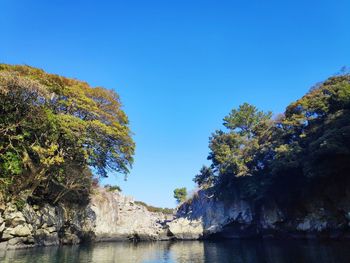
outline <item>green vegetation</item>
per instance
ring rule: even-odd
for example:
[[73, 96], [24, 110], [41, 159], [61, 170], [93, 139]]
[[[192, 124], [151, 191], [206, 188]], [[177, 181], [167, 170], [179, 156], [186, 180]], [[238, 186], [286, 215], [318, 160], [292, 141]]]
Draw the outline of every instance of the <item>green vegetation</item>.
[[217, 131], [211, 136], [209, 145], [210, 151], [208, 158], [212, 163], [210, 167], [203, 167], [200, 172], [194, 179], [200, 187], [205, 188], [212, 186], [207, 190], [213, 192], [217, 197], [227, 199], [238, 197], [256, 201], [272, 198], [281, 202], [297, 202], [309, 197], [317, 191], [321, 192], [330, 200], [334, 200], [335, 193], [327, 193], [329, 184], [337, 184], [338, 194], [346, 194], [346, 186], [349, 182], [350, 158], [350, 74], [345, 74], [332, 77], [316, 87], [312, 88], [307, 94], [287, 107], [285, 113], [273, 119], [271, 112], [261, 112], [255, 107], [246, 103], [231, 111], [229, 115], [224, 118], [225, 129]]
[[146, 207], [147, 210], [151, 212], [167, 214], [173, 214], [174, 210], [169, 208], [167, 208], [155, 207], [147, 204], [141, 201], [135, 201], [135, 204], [140, 205]]
[[121, 190], [120, 186], [116, 185], [111, 185], [108, 184], [104, 185], [104, 188], [108, 190], [107, 191], [113, 192], [118, 191], [118, 192], [122, 192], [122, 188]]
[[184, 186], [183, 188], [176, 188], [174, 191], [174, 198], [176, 199], [177, 203], [181, 203], [185, 201], [186, 201], [187, 195], [187, 190]]
[[[119, 96], [114, 92], [100, 87], [92, 88], [87, 83], [47, 73], [41, 70], [27, 66], [0, 65], [0, 198], [11, 200], [21, 209], [28, 199], [33, 202], [47, 201], [52, 203], [63, 202], [81, 203], [88, 201], [92, 186], [96, 184], [96, 177], [105, 177], [110, 172], [127, 174], [132, 163], [135, 145], [132, 139], [127, 117], [121, 108]], [[271, 113], [258, 110], [255, 106], [246, 103], [231, 111], [223, 120], [224, 129], [216, 131], [211, 136], [209, 145], [210, 151], [208, 158], [211, 162], [210, 167], [203, 166], [194, 179], [198, 186], [212, 192], [216, 197], [227, 199], [237, 197], [258, 201], [268, 198], [273, 198], [281, 202], [303, 200], [316, 191], [322, 192], [329, 200], [333, 200], [334, 194], [327, 193], [328, 185], [337, 184], [337, 194], [346, 194], [346, 187], [350, 179], [347, 175], [350, 168], [350, 74], [344, 74], [332, 77], [312, 89], [304, 96], [286, 108], [285, 113], [273, 118]], [[179, 204], [187, 199], [187, 188], [176, 188], [173, 194]], [[170, 213], [169, 209], [156, 208], [138, 201], [150, 211]], [[109, 185], [105, 187], [110, 191], [122, 191], [119, 187]]]
[[19, 199], [44, 200], [54, 203], [61, 201], [74, 202], [83, 202], [87, 200], [93, 183], [93, 175], [106, 177], [109, 171], [126, 174], [133, 161], [134, 145], [128, 125], [128, 118], [121, 109], [120, 97], [114, 92], [100, 87], [92, 88], [87, 83], [47, 73], [41, 70], [27, 66], [13, 66], [0, 64], [0, 191], [5, 198]]
[[193, 180], [198, 186], [202, 188], [206, 188], [210, 187], [214, 184], [215, 176], [213, 171], [211, 167], [203, 166], [200, 170], [199, 174], [196, 175]]

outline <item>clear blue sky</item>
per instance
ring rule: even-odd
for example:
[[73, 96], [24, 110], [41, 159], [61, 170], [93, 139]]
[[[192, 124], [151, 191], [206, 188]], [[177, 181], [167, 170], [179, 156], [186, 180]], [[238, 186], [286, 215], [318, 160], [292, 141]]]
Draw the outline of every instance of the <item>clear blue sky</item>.
[[252, 103], [264, 110], [271, 110], [276, 113], [282, 112], [285, 106], [302, 95], [315, 83], [337, 72], [344, 65], [350, 65], [350, 0], [325, 1], [237, 0], [228, 1], [154, 0], [97, 1], [0, 0], [0, 62], [15, 64], [28, 64], [55, 73], [87, 81], [93, 86], [97, 85], [115, 89], [121, 96], [124, 108], [129, 117], [137, 146], [134, 166], [126, 183], [121, 176], [112, 176], [106, 182], [120, 184], [125, 193], [150, 204], [170, 207], [175, 205], [172, 193], [174, 188], [184, 186], [190, 189], [194, 187], [192, 178], [206, 161], [208, 150], [208, 138], [215, 129], [221, 128], [222, 118], [233, 108], [244, 102]]

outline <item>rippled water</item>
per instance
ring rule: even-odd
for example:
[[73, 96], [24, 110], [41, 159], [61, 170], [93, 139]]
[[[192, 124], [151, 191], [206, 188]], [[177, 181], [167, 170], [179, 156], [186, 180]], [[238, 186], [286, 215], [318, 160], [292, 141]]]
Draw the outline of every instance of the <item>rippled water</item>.
[[235, 240], [233, 241], [207, 241], [157, 242], [129, 243], [102, 243], [86, 246], [71, 246], [39, 248], [4, 252], [0, 250], [0, 262], [9, 263], [18, 263], [31, 262], [35, 263], [48, 262], [58, 263], [65, 262], [70, 263], [81, 262], [108, 263], [112, 262], [125, 263], [151, 263], [165, 262], [169, 263], [186, 262], [216, 262], [220, 263], [231, 262], [243, 263], [270, 262], [276, 263], [291, 262], [306, 262], [329, 263], [350, 262], [350, 242], [333, 241], [329, 242], [291, 241]]

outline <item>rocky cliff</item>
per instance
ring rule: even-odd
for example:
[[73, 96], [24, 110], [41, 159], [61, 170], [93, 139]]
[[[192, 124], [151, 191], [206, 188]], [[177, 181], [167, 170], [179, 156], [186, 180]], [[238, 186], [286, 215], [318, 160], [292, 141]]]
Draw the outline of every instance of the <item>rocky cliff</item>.
[[124, 196], [118, 192], [111, 192], [101, 188], [94, 193], [89, 204], [85, 207], [60, 205], [54, 206], [48, 204], [38, 205], [25, 204], [20, 210], [12, 203], [0, 205], [0, 249], [17, 248], [66, 244], [75, 244], [92, 241], [109, 241], [172, 240], [199, 239], [215, 237], [229, 238], [263, 237], [304, 238], [350, 238], [350, 192], [333, 200], [324, 197], [322, 193], [294, 206], [284, 206], [277, 200], [272, 199], [257, 203], [238, 198], [234, 198], [229, 201], [223, 201], [217, 199], [204, 190], [199, 191], [195, 197], [181, 205], [178, 209], [175, 217], [158, 213], [149, 212], [145, 206], [135, 203], [131, 197]]
[[321, 193], [313, 198], [306, 200], [294, 207], [284, 206], [279, 203], [278, 200], [267, 200], [257, 203], [237, 198], [225, 202], [208, 195], [206, 191], [202, 190], [191, 200], [183, 204], [177, 211], [176, 219], [169, 223], [169, 230], [177, 239], [193, 239], [215, 237], [231, 238], [256, 237], [311, 238], [350, 238], [350, 192], [344, 196], [338, 196], [335, 200], [330, 200]]
[[93, 232], [95, 236], [94, 239], [98, 241], [117, 240], [165, 240], [169, 239], [166, 223], [167, 221], [172, 219], [172, 215], [165, 215], [162, 213], [149, 212], [145, 206], [136, 204], [132, 197], [127, 197], [122, 195], [118, 192], [107, 192], [103, 189], [93, 196], [89, 208], [95, 216]]
[[168, 218], [161, 213], [157, 213], [149, 212], [144, 206], [135, 204], [134, 200], [130, 197], [126, 197], [117, 192], [110, 192], [101, 188], [92, 196], [90, 204], [84, 207], [60, 205], [54, 206], [48, 204], [38, 205], [32, 205], [26, 204], [20, 210], [12, 203], [3, 204], [0, 208], [0, 249], [18, 248], [40, 246], [44, 246], [64, 244], [76, 244], [87, 241], [130, 240], [166, 240], [172, 238], [165, 223]]

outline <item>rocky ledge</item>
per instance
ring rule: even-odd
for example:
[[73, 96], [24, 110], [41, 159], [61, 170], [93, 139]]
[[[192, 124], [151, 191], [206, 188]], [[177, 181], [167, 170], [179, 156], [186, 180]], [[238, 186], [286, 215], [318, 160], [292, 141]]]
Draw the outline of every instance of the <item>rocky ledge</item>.
[[130, 197], [123, 196], [118, 192], [110, 192], [102, 188], [93, 195], [89, 204], [85, 207], [60, 205], [54, 206], [47, 204], [40, 206], [27, 204], [20, 210], [13, 204], [9, 203], [0, 205], [0, 249], [7, 249], [66, 244], [77, 244], [83, 242], [112, 241], [170, 240], [201, 239], [214, 237], [229, 238], [261, 237], [266, 238], [274, 237], [293, 238], [350, 238], [350, 192], [332, 204], [321, 196], [303, 202], [302, 206], [298, 205], [297, 208], [283, 207], [275, 200], [266, 200], [258, 204], [237, 198], [229, 201], [221, 201], [208, 194], [206, 190], [200, 190], [196, 196], [179, 207], [175, 216], [151, 212], [144, 206], [138, 204]]
[[180, 206], [177, 211], [176, 217], [172, 222], [168, 223], [170, 232], [178, 239], [224, 238], [246, 238], [250, 237], [273, 238], [326, 238], [339, 239], [350, 238], [350, 190], [346, 196], [340, 196], [336, 202], [331, 202], [321, 194], [312, 199], [306, 200], [294, 207], [286, 207], [278, 203], [278, 200], [266, 200], [258, 203], [236, 198], [229, 201], [221, 201], [208, 194], [205, 190], [200, 190], [194, 198]]
[[27, 204], [20, 210], [12, 203], [3, 204], [0, 208], [0, 249], [10, 249], [67, 244], [77, 244], [83, 242], [119, 240], [121, 241], [132, 240], [168, 240], [174, 237], [169, 232], [166, 223], [172, 219], [172, 216], [150, 212], [144, 206], [136, 204], [132, 198], [124, 196], [118, 192], [109, 192], [101, 187], [92, 197], [90, 204], [85, 207], [60, 205], [54, 206], [47, 204], [40, 206]]

